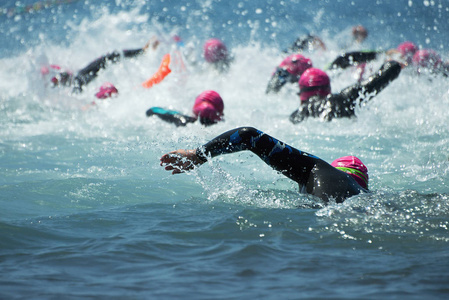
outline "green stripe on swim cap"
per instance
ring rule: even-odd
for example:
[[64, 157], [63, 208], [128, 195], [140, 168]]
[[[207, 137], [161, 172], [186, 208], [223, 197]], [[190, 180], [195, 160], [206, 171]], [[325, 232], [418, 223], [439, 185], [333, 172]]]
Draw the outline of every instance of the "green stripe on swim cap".
[[345, 167], [335, 167], [335, 168], [340, 170], [346, 173], [355, 175], [359, 177], [365, 182], [366, 186], [368, 186], [368, 181], [364, 173], [356, 169]]

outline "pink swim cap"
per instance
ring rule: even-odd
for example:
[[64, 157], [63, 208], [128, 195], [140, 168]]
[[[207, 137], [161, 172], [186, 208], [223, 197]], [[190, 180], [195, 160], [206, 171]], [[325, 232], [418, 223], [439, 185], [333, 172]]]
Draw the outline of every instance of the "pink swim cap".
[[368, 182], [369, 180], [367, 167], [364, 165], [360, 159], [354, 156], [346, 156], [337, 159], [333, 161], [331, 165], [336, 168], [348, 174], [354, 178], [359, 185], [368, 190]]
[[104, 99], [108, 98], [112, 96], [112, 94], [118, 94], [118, 90], [116, 88], [112, 83], [106, 82], [101, 86], [99, 90], [95, 95], [98, 99]]
[[420, 67], [428, 68], [432, 70], [438, 69], [441, 65], [442, 61], [439, 55], [433, 50], [417, 50], [413, 57], [413, 62], [415, 66]]
[[210, 63], [214, 63], [222, 61], [226, 61], [228, 58], [228, 52], [226, 47], [222, 41], [218, 39], [214, 38], [213, 39], [209, 39], [204, 45], [204, 56], [206, 61]]
[[397, 50], [402, 54], [400, 55], [406, 56], [412, 54], [413, 54], [418, 50], [417, 46], [414, 43], [407, 41], [402, 43], [397, 47]]
[[313, 67], [311, 60], [307, 58], [300, 54], [292, 54], [284, 59], [279, 66], [280, 67], [286, 70], [291, 74], [296, 76], [300, 76], [303, 72], [309, 68]]
[[405, 58], [407, 62], [407, 63], [411, 63], [412, 61], [413, 56], [418, 49], [418, 48], [414, 43], [408, 41], [401, 43], [397, 48], [397, 49], [401, 54], [401, 56]]
[[197, 117], [199, 117], [201, 123], [206, 124], [215, 123], [221, 120], [223, 115], [224, 105], [223, 101], [220, 95], [216, 92], [212, 90], [208, 90], [201, 93], [196, 99], [193, 108], [193, 114]]
[[331, 89], [329, 76], [323, 71], [319, 69], [315, 68], [309, 68], [302, 74], [299, 80], [300, 93], [299, 93], [301, 101], [306, 101], [311, 97], [317, 95], [324, 97], [331, 93]]

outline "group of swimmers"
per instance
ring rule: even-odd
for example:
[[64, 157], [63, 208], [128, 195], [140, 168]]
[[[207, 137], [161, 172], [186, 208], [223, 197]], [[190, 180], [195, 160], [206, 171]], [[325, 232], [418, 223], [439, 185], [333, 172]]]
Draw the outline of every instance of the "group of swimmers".
[[[362, 193], [368, 192], [368, 169], [359, 158], [352, 156], [341, 157], [329, 164], [316, 156], [299, 150], [253, 127], [240, 127], [226, 132], [214, 138], [204, 145], [194, 149], [186, 150], [182, 149], [170, 152], [161, 157], [161, 166], [175, 174], [190, 170], [219, 155], [248, 150], [255, 154], [271, 167], [299, 184], [299, 192], [315, 196], [325, 202], [333, 201], [340, 203], [349, 197]], [[389, 83], [397, 78], [403, 68], [414, 68], [417, 73], [427, 72], [447, 76], [449, 68], [434, 50], [419, 49], [413, 42], [404, 42], [396, 48], [385, 52], [388, 58], [377, 72], [344, 89], [339, 94], [332, 94], [329, 76], [322, 70], [314, 67], [310, 59], [299, 53], [290, 54], [276, 69], [267, 86], [266, 93], [276, 93], [287, 83], [296, 83], [299, 87], [300, 107], [290, 115], [290, 121], [297, 123], [309, 117], [319, 117], [329, 121], [335, 118], [354, 117], [357, 101], [367, 101], [386, 87]], [[376, 51], [355, 51], [345, 53], [337, 58], [329, 67], [333, 69], [354, 66], [363, 68], [366, 63], [379, 57], [382, 52]], [[285, 52], [295, 52], [308, 48], [318, 47], [325, 50], [325, 44], [317, 37], [309, 35], [304, 39], [299, 39]], [[361, 26], [356, 26], [353, 31], [359, 40], [366, 39], [367, 31]]]
[[[402, 69], [414, 66], [419, 73], [425, 69], [432, 73], [440, 73], [447, 76], [449, 68], [435, 51], [418, 49], [416, 45], [410, 42], [404, 42], [395, 49], [383, 52], [377, 51], [353, 51], [342, 54], [329, 65], [328, 69], [345, 68], [350, 66], [363, 67], [366, 63], [379, 57], [382, 52], [389, 57], [378, 70], [364, 80], [362, 76], [357, 82], [338, 93], [332, 93], [330, 79], [325, 71], [314, 67], [312, 61], [299, 52], [316, 47], [326, 49], [325, 44], [317, 36], [309, 35], [295, 41], [293, 45], [284, 52], [290, 53], [280, 64], [270, 78], [266, 93], [277, 93], [287, 83], [297, 83], [299, 90], [300, 106], [290, 116], [291, 123], [299, 123], [310, 117], [318, 117], [328, 121], [335, 118], [354, 117], [357, 104], [371, 99], [398, 77]], [[339, 203], [351, 196], [368, 191], [368, 169], [356, 156], [347, 156], [337, 159], [330, 164], [311, 154], [296, 149], [253, 127], [241, 127], [223, 133], [197, 149], [173, 151], [162, 156], [160, 160], [165, 169], [175, 174], [190, 170], [197, 166], [218, 155], [248, 150], [260, 157], [265, 163], [299, 184], [300, 192], [316, 196], [326, 202], [333, 200]], [[183, 126], [198, 121], [207, 127], [223, 120], [224, 103], [220, 95], [213, 90], [205, 90], [195, 100], [191, 115], [187, 115], [160, 107], [152, 107], [145, 112], [148, 117], [156, 116], [177, 126]], [[74, 75], [62, 72], [52, 79], [53, 85], [72, 85], [75, 93], [81, 92], [83, 87], [95, 78], [100, 70], [105, 68], [108, 63], [115, 63], [123, 57], [134, 57], [143, 53], [150, 47], [156, 49], [159, 42], [153, 40], [141, 49], [126, 50], [121, 53], [115, 52], [99, 58]], [[215, 38], [207, 41], [203, 47], [203, 56], [206, 62], [212, 65], [219, 71], [227, 71], [232, 60], [224, 43], [220, 40]], [[363, 41], [367, 36], [367, 30], [362, 26], [355, 26], [352, 31], [355, 42]], [[97, 98], [106, 97], [119, 91], [111, 84], [107, 84], [97, 94]]]

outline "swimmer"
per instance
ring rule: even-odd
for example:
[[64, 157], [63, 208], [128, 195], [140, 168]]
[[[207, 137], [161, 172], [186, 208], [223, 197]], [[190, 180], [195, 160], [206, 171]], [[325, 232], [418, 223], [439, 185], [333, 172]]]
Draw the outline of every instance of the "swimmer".
[[51, 79], [53, 86], [73, 86], [72, 93], [81, 93], [83, 87], [89, 83], [97, 77], [98, 73], [101, 69], [105, 69], [109, 63], [116, 63], [120, 61], [122, 57], [127, 58], [133, 58], [138, 56], [144, 53], [151, 46], [154, 51], [159, 45], [159, 41], [154, 38], [153, 37], [143, 48], [131, 50], [123, 50], [122, 53], [115, 51], [106, 55], [100, 57], [93, 61], [89, 65], [77, 72], [75, 76], [69, 72], [62, 72], [58, 74]]
[[353, 51], [344, 53], [338, 56], [326, 69], [330, 70], [341, 69], [345, 69], [352, 66], [358, 66], [371, 61], [375, 60], [383, 51], [367, 50], [364, 51]]
[[[399, 61], [405, 65], [406, 66], [408, 66], [412, 64], [414, 54], [418, 51], [418, 47], [412, 42], [408, 41], [402, 42], [404, 43], [399, 44], [397, 48], [388, 50], [386, 53], [389, 57], [393, 57], [395, 60]], [[399, 56], [398, 57], [394, 57], [395, 56]]]
[[167, 122], [175, 124], [177, 127], [181, 126], [185, 126], [190, 123], [195, 123], [199, 118], [200, 124], [207, 126], [215, 124], [218, 122], [223, 120], [224, 112], [223, 114], [224, 106], [222, 98], [216, 91], [208, 90], [201, 93], [195, 100], [193, 108], [193, 116], [189, 116], [173, 110], [169, 110], [159, 107], [152, 107], [145, 112], [148, 117], [155, 115]]
[[409, 41], [405, 41], [397, 46], [399, 47], [385, 51], [368, 50], [347, 52], [340, 55], [331, 63], [327, 69], [331, 70], [334, 69], [344, 69], [351, 66], [356, 66], [377, 59], [380, 55], [384, 53], [388, 56], [390, 60], [393, 59], [401, 63], [403, 66], [407, 66], [411, 64], [413, 56], [418, 49], [418, 47], [413, 43]]
[[406, 67], [412, 64], [412, 60], [413, 56], [417, 50], [417, 46], [411, 42], [407, 41], [402, 43], [396, 48], [385, 51], [371, 50], [353, 51], [344, 53], [338, 56], [326, 69], [327, 70], [345, 69], [354, 66], [359, 67], [364, 69], [366, 63], [373, 61], [379, 58], [382, 54], [386, 54], [388, 60], [395, 60], [399, 62], [402, 67]]
[[352, 28], [352, 34], [354, 41], [355, 42], [359, 44], [364, 42], [368, 36], [368, 32], [366, 28], [365, 27], [361, 25], [357, 25]]
[[226, 45], [220, 40], [216, 38], [213, 38], [206, 41], [203, 47], [203, 54], [205, 59], [207, 63], [213, 66], [216, 70], [220, 72], [227, 71], [231, 62], [231, 59], [228, 52]]
[[420, 74], [426, 73], [435, 75], [440, 74], [446, 77], [449, 75], [449, 71], [448, 64], [443, 62], [439, 54], [434, 51], [430, 49], [424, 49], [420, 50], [417, 50], [412, 59], [413, 66], [414, 66], [417, 73]]
[[285, 53], [298, 53], [303, 51], [307, 51], [311, 52], [317, 49], [319, 49], [326, 50], [326, 46], [322, 40], [318, 37], [314, 35], [308, 34], [307, 35], [303, 37], [299, 37], [292, 45], [283, 51]]
[[267, 86], [266, 93], [277, 93], [287, 82], [292, 83], [297, 83], [302, 73], [307, 69], [313, 67], [312, 61], [301, 54], [292, 54], [283, 60], [272, 75], [270, 80]]
[[294, 148], [252, 127], [241, 127], [221, 134], [202, 146], [191, 150], [178, 150], [167, 153], [160, 158], [161, 166], [165, 166], [165, 170], [170, 171], [175, 174], [190, 170], [204, 163], [210, 158], [225, 154], [248, 150], [255, 154], [271, 167], [299, 184], [300, 193], [309, 194], [317, 197], [326, 202], [333, 201], [340, 203], [349, 197], [362, 193], [368, 192], [368, 171], [366, 167], [357, 157], [347, 156], [337, 159], [330, 164], [313, 155]]
[[299, 108], [290, 115], [290, 121], [295, 124], [300, 122], [309, 117], [319, 117], [327, 121], [334, 119], [332, 118], [354, 117], [357, 100], [364, 101], [368, 101], [387, 86], [388, 84], [399, 76], [402, 67], [397, 61], [389, 61], [382, 65], [380, 69], [364, 81], [355, 84], [344, 89], [339, 94], [331, 94], [331, 88], [329, 76], [324, 71], [314, 68], [307, 69], [301, 76], [299, 83], [300, 90], [299, 94], [301, 103]]

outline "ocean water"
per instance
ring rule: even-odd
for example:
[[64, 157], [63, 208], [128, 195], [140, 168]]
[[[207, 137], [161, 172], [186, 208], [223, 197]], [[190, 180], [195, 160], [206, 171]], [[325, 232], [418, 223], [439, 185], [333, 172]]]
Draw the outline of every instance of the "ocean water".
[[[446, 299], [449, 293], [449, 124], [449, 78], [417, 74], [408, 68], [380, 94], [357, 109], [357, 118], [328, 121], [313, 118], [295, 126], [287, 118], [298, 105], [297, 86], [289, 85], [276, 95], [265, 95], [265, 87], [275, 67], [284, 57], [283, 51], [298, 37], [309, 32], [319, 35], [329, 48], [305, 53], [317, 67], [323, 68], [345, 49], [389, 49], [408, 39], [425, 48], [433, 48], [448, 60], [449, 3], [445, 1], [390, 0], [316, 1], [295, 0], [273, 1], [119, 1], [58, 1], [42, 2], [6, 0], [0, 4], [0, 188], [0, 299], [9, 299], [424, 299]], [[357, 155], [369, 168], [371, 194], [352, 197], [344, 203], [324, 205], [316, 199], [299, 194], [296, 185], [247, 152], [221, 156], [187, 174], [172, 175], [159, 166], [159, 157], [170, 150], [195, 148], [224, 131], [240, 126], [253, 126], [297, 148], [330, 161], [344, 155]], [[49, 78], [41, 75], [41, 67], [56, 64], [74, 72], [109, 51], [141, 47], [155, 35], [161, 42], [158, 49], [108, 67], [79, 95], [72, 95], [69, 88], [50, 88]], [[209, 88], [218, 91], [225, 101], [225, 122], [207, 128], [196, 123], [180, 128], [144, 114], [150, 106], [162, 106], [190, 113], [196, 95]], [[221, 74], [205, 65], [201, 56], [201, 45], [208, 37], [222, 38], [235, 59], [228, 72]], [[147, 90], [140, 85], [157, 70], [165, 52], [183, 60], [173, 60], [172, 72], [159, 84]], [[334, 93], [356, 81], [353, 70], [330, 73]], [[119, 96], [102, 101], [93, 96], [103, 82], [113, 82], [119, 90]], [[363, 45], [351, 45], [350, 27], [362, 23], [370, 33]], [[184, 46], [178, 47], [171, 41], [174, 34], [183, 38]], [[383, 59], [370, 64], [368, 70], [374, 72]]]

